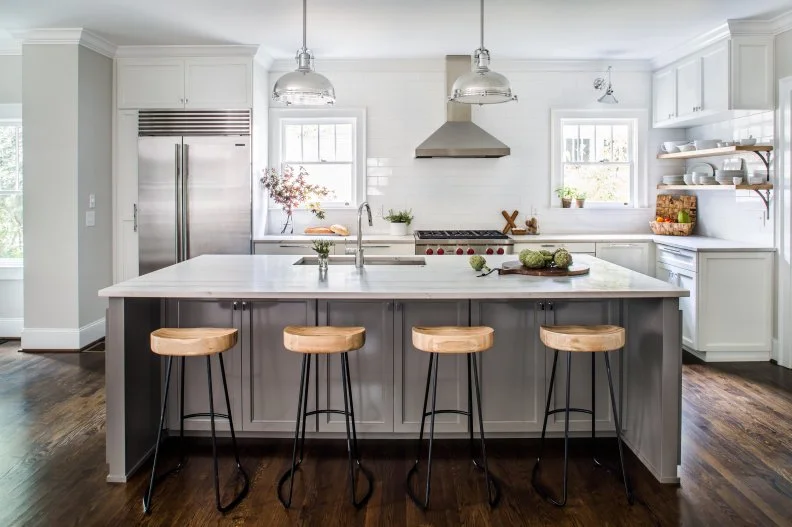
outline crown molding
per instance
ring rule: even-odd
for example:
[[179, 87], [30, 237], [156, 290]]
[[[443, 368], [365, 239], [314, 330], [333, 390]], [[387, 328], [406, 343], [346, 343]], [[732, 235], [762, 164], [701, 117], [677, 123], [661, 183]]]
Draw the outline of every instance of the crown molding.
[[119, 46], [115, 53], [115, 58], [158, 58], [213, 57], [243, 56], [252, 58], [258, 53], [259, 45], [150, 45], [136, 46]]
[[40, 28], [28, 30], [11, 32], [13, 36], [24, 45], [80, 45], [95, 52], [110, 58], [114, 57], [116, 50], [116, 46], [103, 38], [83, 28]]
[[724, 23], [711, 30], [685, 42], [658, 56], [651, 60], [652, 69], [659, 69], [695, 52], [725, 39], [730, 38], [731, 35], [729, 23]]
[[766, 35], [770, 36], [779, 34], [792, 29], [792, 11], [788, 11], [777, 16], [771, 19], [763, 20], [729, 20], [728, 22], [732, 35], [743, 35], [747, 34], [756, 35]]
[[7, 40], [0, 40], [0, 56], [18, 55], [22, 55], [22, 47], [18, 40], [9, 39]]

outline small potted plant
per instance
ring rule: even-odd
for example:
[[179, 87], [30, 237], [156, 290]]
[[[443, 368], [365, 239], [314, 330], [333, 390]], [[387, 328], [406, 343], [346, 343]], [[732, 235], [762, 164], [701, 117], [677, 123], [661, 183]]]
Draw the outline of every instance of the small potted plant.
[[394, 211], [393, 209], [389, 209], [388, 214], [383, 218], [390, 223], [390, 235], [403, 236], [407, 234], [407, 228], [411, 223], [414, 218], [412, 214], [411, 210], [406, 210]]
[[587, 197], [587, 193], [583, 191], [577, 190], [575, 192], [575, 196], [576, 204], [577, 208], [583, 208]]
[[575, 196], [576, 192], [574, 188], [566, 186], [562, 186], [555, 190], [556, 195], [560, 198], [562, 204], [562, 208], [570, 208], [571, 206], [572, 200]]
[[328, 267], [329, 259], [329, 254], [331, 249], [334, 245], [333, 241], [325, 240], [313, 240], [312, 250], [317, 253], [318, 257], [318, 264], [320, 271], [326, 271]]

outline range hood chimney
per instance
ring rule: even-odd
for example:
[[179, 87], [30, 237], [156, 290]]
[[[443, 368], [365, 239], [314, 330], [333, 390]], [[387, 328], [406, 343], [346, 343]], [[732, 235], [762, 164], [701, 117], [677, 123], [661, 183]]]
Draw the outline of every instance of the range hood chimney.
[[[436, 131], [417, 147], [415, 152], [416, 158], [497, 158], [510, 155], [510, 148], [493, 136], [471, 122], [471, 105], [458, 103], [447, 102], [447, 121]], [[461, 75], [470, 71], [471, 59], [470, 55], [448, 55], [446, 59], [446, 94], [450, 93], [454, 82]]]

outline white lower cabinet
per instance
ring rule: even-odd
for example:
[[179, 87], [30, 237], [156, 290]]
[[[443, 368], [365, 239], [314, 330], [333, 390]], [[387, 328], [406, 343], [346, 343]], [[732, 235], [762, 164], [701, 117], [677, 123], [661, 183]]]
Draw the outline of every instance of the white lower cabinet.
[[652, 275], [652, 269], [654, 261], [653, 247], [653, 243], [596, 243], [596, 257], [601, 259], [646, 275]]
[[657, 278], [689, 290], [690, 298], [680, 298], [683, 326], [683, 345], [689, 352], [708, 362], [743, 361], [766, 361], [771, 357], [772, 346], [773, 294], [772, 290], [773, 252], [705, 252], [699, 253], [658, 245], [656, 272]]
[[[374, 242], [365, 242], [361, 245], [364, 250], [364, 255], [415, 255], [415, 247], [414, 243], [396, 243]], [[356, 242], [348, 240], [342, 249], [336, 248], [336, 254], [343, 254], [347, 252], [353, 255], [356, 248]]]
[[[254, 242], [254, 254], [271, 255], [300, 255], [304, 256], [315, 255], [315, 253], [312, 249], [312, 241], [306, 241], [294, 242], [290, 241], [285, 241], [281, 242]], [[344, 254], [344, 245], [343, 240], [339, 243], [337, 241], [330, 253], [334, 255]]]

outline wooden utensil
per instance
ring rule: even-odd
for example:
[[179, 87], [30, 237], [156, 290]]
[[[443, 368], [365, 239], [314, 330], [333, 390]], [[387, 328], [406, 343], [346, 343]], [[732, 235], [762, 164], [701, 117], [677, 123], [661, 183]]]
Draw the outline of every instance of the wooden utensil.
[[531, 276], [554, 277], [579, 276], [589, 274], [591, 267], [580, 264], [572, 264], [568, 269], [552, 268], [531, 269], [526, 267], [519, 261], [512, 261], [510, 262], [505, 262], [498, 271], [499, 275], [519, 274]]
[[513, 228], [517, 228], [515, 222], [518, 216], [518, 211], [515, 209], [511, 215], [508, 214], [506, 210], [502, 210], [502, 215], [505, 219], [507, 223], [506, 224], [502, 231], [503, 234], [508, 234]]

